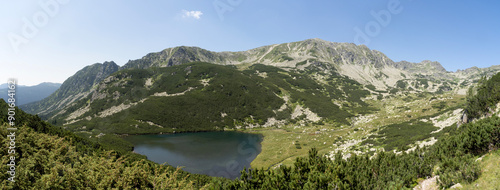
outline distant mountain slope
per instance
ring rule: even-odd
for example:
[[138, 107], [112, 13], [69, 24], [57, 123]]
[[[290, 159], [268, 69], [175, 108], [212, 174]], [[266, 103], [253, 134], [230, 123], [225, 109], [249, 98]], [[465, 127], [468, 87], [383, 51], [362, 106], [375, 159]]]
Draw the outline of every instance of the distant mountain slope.
[[20, 106], [20, 108], [29, 113], [37, 114], [43, 117], [56, 113], [60, 111], [66, 106], [84, 97], [89, 94], [93, 86], [97, 84], [103, 79], [113, 73], [119, 70], [119, 66], [113, 62], [106, 62], [102, 63], [97, 63], [86, 67], [79, 71], [75, 74], [64, 81], [60, 88], [48, 97], [38, 102], [31, 103], [26, 105]]
[[[47, 97], [57, 90], [61, 85], [62, 84], [56, 83], [43, 83], [33, 86], [28, 86], [18, 85], [16, 91], [16, 99], [17, 105], [23, 105], [29, 103], [38, 101], [43, 99]], [[2, 98], [5, 100], [9, 99], [8, 98], [8, 89], [6, 88], [2, 88], [4, 89], [0, 89], [0, 98]]]

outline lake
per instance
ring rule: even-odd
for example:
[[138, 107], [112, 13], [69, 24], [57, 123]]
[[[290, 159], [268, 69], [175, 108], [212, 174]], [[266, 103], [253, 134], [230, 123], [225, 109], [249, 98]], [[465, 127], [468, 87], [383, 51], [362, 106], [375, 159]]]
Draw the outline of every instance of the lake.
[[174, 134], [152, 135], [136, 135], [125, 137], [125, 139], [134, 145], [134, 152], [147, 156], [149, 160], [153, 161], [160, 164], [166, 163], [173, 166], [184, 166], [183, 170], [193, 173], [234, 179], [240, 176], [240, 172], [244, 167], [249, 168], [251, 163], [261, 151], [261, 147], [262, 135], [228, 131], [222, 132], [181, 133]]

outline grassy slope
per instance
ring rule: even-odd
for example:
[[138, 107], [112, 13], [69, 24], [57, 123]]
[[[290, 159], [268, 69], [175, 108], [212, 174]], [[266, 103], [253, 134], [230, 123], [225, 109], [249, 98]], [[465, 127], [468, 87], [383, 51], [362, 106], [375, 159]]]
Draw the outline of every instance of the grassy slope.
[[450, 93], [445, 93], [441, 95], [425, 94], [401, 94], [392, 98], [377, 102], [376, 101], [370, 102], [381, 107], [381, 111], [375, 113], [370, 122], [360, 122], [357, 127], [364, 129], [366, 135], [370, 137], [365, 143], [374, 144], [374, 148], [384, 148], [387, 150], [392, 150], [396, 148], [400, 150], [408, 148], [407, 145], [432, 137], [438, 137], [444, 133], [429, 134], [437, 129], [430, 120], [434, 117], [441, 116], [460, 108], [465, 102], [463, 95], [458, 95]]
[[317, 148], [320, 153], [325, 154], [331, 149], [331, 145], [338, 141], [337, 137], [347, 134], [346, 130], [331, 130], [330, 127], [324, 126], [310, 126], [306, 128], [293, 128], [293, 126], [287, 126], [280, 129], [256, 129], [251, 131], [264, 135], [264, 139], [261, 143], [262, 147], [262, 151], [251, 164], [252, 167], [259, 168], [268, 168], [280, 163], [291, 166], [297, 157], [301, 157], [307, 155], [308, 151], [313, 147]]
[[496, 150], [488, 153], [484, 155], [484, 156], [480, 162], [482, 174], [481, 175], [476, 181], [470, 184], [464, 185], [464, 189], [491, 189], [495, 188], [500, 189], [500, 150]]

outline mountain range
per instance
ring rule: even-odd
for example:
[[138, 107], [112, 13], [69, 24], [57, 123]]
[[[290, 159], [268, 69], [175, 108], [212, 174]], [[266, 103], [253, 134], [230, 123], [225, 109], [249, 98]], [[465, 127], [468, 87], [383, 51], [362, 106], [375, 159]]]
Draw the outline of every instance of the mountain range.
[[[371, 50], [363, 45], [357, 45], [350, 43], [340, 43], [330, 42], [319, 39], [308, 39], [310, 40], [265, 46], [241, 52], [213, 52], [201, 48], [183, 46], [171, 48], [155, 53], [150, 53], [140, 59], [131, 60], [122, 67], [113, 62], [97, 63], [84, 68], [68, 79], [62, 84], [61, 88], [49, 97], [39, 102], [34, 103], [21, 107], [28, 112], [41, 115], [47, 119], [60, 114], [71, 104], [94, 93], [101, 88], [100, 83], [110, 75], [118, 71], [130, 71], [134, 69], [160, 68], [174, 66], [192, 62], [205, 62], [220, 65], [233, 65], [239, 71], [251, 68], [252, 65], [259, 64], [276, 67], [287, 72], [300, 72], [314, 68], [318, 70], [314, 75], [310, 75], [311, 80], [321, 83], [325, 83], [317, 73], [321, 73], [327, 76], [341, 76], [355, 81], [360, 84], [365, 85], [364, 89], [371, 92], [380, 91], [388, 91], [401, 87], [411, 90], [432, 92], [453, 90], [464, 95], [468, 85], [476, 81], [483, 75], [491, 75], [500, 70], [500, 65], [481, 69], [475, 67], [455, 72], [447, 72], [439, 62], [425, 61], [418, 63], [413, 63], [405, 61], [395, 62], [379, 51]], [[263, 76], [267, 72], [262, 72], [258, 75]]]
[[[339, 127], [353, 125], [360, 116], [377, 113], [380, 107], [366, 101], [395, 98], [399, 95], [419, 94], [418, 99], [426, 98], [428, 94], [440, 94], [447, 93], [465, 95], [468, 88], [483, 76], [490, 76], [500, 71], [500, 65], [487, 68], [471, 68], [454, 72], [446, 71], [440, 63], [431, 61], [413, 63], [405, 61], [395, 62], [381, 52], [370, 49], [363, 45], [329, 42], [319, 39], [310, 39], [303, 41], [271, 45], [240, 52], [214, 52], [196, 47], [180, 46], [149, 54], [137, 60], [131, 60], [122, 67], [113, 62], [98, 63], [85, 67], [66, 80], [57, 91], [41, 101], [21, 106], [28, 113], [36, 114], [54, 124], [63, 126], [81, 135], [114, 134], [105, 136], [102, 141], [117, 143], [119, 134], [139, 134], [208, 131], [259, 127], [282, 126], [295, 123], [307, 123], [326, 124]], [[443, 108], [444, 104], [436, 106]]]
[[[44, 82], [46, 83], [41, 83], [37, 85], [31, 86], [17, 85], [16, 94], [16, 99], [17, 105], [22, 105], [30, 103], [39, 101], [47, 97], [56, 91], [61, 85], [60, 83], [52, 83]], [[8, 100], [8, 94], [7, 83], [0, 85], [0, 98], [5, 99], [3, 100]]]

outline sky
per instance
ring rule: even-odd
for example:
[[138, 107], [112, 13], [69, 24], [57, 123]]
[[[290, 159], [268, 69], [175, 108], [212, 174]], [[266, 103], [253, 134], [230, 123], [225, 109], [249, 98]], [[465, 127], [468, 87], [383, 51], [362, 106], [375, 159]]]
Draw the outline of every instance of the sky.
[[420, 62], [424, 60], [439, 61], [449, 72], [476, 66], [482, 68], [500, 64], [500, 1], [404, 0], [277, 0], [270, 1], [258, 0], [170, 0], [156, 1], [108, 0], [104, 1], [90, 0], [81, 1], [62, 0], [7, 1], [2, 0], [0, 5], [0, 83], [6, 83], [11, 78], [16, 78], [20, 85], [34, 85], [44, 82], [62, 82], [87, 65], [109, 61], [113, 61], [122, 66], [129, 60], [139, 59], [148, 53], [182, 45], [199, 47], [213, 51], [243, 51], [267, 45], [299, 41], [312, 38], [318, 38], [329, 41], [363, 44], [374, 50], [381, 51], [394, 61]]

